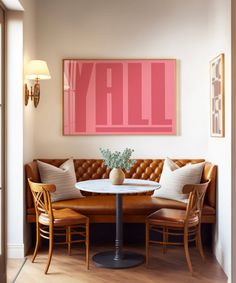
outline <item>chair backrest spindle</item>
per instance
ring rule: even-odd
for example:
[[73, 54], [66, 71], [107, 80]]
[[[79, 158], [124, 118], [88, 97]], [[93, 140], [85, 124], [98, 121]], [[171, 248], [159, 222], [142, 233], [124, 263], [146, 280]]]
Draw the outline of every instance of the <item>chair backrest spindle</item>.
[[56, 189], [55, 185], [51, 184], [47, 184], [37, 183], [32, 182], [29, 177], [28, 181], [33, 197], [35, 208], [37, 220], [41, 213], [47, 214], [49, 216], [50, 222], [53, 222], [53, 214], [52, 209], [51, 198], [50, 193], [56, 191]]
[[183, 188], [183, 193], [185, 194], [189, 194], [189, 196], [186, 211], [185, 223], [188, 223], [189, 217], [195, 215], [193, 216], [197, 216], [199, 220], [199, 224], [201, 222], [202, 206], [203, 208], [204, 199], [210, 180], [208, 182], [194, 185], [185, 185]]

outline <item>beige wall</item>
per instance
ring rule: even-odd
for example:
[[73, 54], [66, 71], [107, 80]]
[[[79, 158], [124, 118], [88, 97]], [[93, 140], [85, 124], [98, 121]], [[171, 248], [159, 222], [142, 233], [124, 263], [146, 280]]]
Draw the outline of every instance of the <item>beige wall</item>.
[[[36, 28], [35, 17], [36, 15], [35, 0], [22, 0], [21, 2], [24, 8], [24, 19], [23, 17], [24, 25], [24, 43], [23, 41], [24, 47], [24, 68], [28, 62], [36, 57]], [[35, 131], [34, 118], [35, 110], [32, 102], [30, 100], [28, 106], [24, 108], [24, 163], [31, 161], [34, 156], [35, 150], [34, 137], [35, 139]], [[26, 80], [25, 81], [26, 83], [30, 83]]]
[[[96, 0], [84, 1], [72, 0], [68, 1], [56, 0], [47, 1], [43, 0], [37, 2], [37, 57], [47, 60], [53, 79], [41, 83], [42, 96], [40, 104], [35, 113], [35, 128], [39, 134], [35, 142], [35, 157], [99, 157], [99, 147], [108, 147], [114, 149], [121, 149], [127, 146], [135, 149], [135, 157], [163, 157], [167, 155], [171, 157], [204, 157], [207, 149], [209, 116], [208, 112], [208, 54], [202, 51], [208, 46], [208, 32], [207, 28], [209, 10], [204, 1], [177, 1], [144, 0], [132, 1], [116, 1]], [[62, 135], [62, 58], [176, 58], [178, 66], [178, 118], [179, 132], [177, 136], [96, 136], [70, 137]]]

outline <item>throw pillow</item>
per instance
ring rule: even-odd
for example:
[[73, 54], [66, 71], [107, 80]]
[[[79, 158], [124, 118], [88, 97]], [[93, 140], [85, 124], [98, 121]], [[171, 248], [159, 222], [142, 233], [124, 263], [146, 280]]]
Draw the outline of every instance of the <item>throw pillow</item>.
[[200, 183], [203, 169], [205, 163], [188, 164], [182, 167], [180, 167], [176, 164], [170, 159], [166, 157], [163, 169], [160, 180], [161, 188], [157, 190], [155, 190], [152, 196], [157, 197], [171, 199], [184, 202], [187, 202], [188, 195], [182, 193], [183, 186], [187, 184], [195, 184]]
[[67, 161], [63, 163], [60, 167], [57, 167], [47, 163], [45, 163], [41, 161], [37, 161], [38, 166], [41, 180], [44, 184], [45, 183], [55, 184], [56, 188], [55, 192], [51, 193], [51, 198], [52, 202], [58, 201], [61, 200], [79, 198], [83, 197], [81, 193], [78, 189], [75, 188], [76, 178], [74, 166], [73, 159], [68, 159]]

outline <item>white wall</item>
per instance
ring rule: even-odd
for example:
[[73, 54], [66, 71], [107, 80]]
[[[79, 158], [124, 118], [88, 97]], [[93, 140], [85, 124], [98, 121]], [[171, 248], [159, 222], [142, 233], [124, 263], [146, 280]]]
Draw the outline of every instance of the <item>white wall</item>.
[[[208, 67], [206, 63], [209, 59], [206, 53], [202, 51], [208, 43], [208, 7], [204, 0], [198, 1], [184, 1], [138, 0], [132, 1], [122, 0], [118, 1], [96, 0], [85, 1], [75, 0], [66, 1], [60, 0], [42, 0], [37, 2], [37, 56], [47, 61], [53, 79], [41, 83], [41, 89], [42, 97], [38, 108], [35, 112], [35, 127], [38, 133], [35, 143], [35, 157], [100, 157], [98, 147], [105, 147], [121, 149], [127, 146], [135, 149], [135, 157], [163, 157], [167, 155], [171, 157], [204, 157], [207, 150], [208, 132], [208, 125], [206, 121], [208, 117]], [[62, 135], [62, 58], [176, 58], [178, 62], [178, 68], [179, 84], [178, 88], [179, 104], [178, 112], [179, 126], [179, 134], [175, 136], [83, 136], [71, 137]]]
[[24, 209], [24, 203], [23, 166], [23, 97], [22, 90], [23, 78], [22, 74], [23, 58], [23, 27], [22, 12], [7, 12], [7, 58], [6, 62], [7, 66], [7, 80], [6, 85], [7, 89], [6, 106], [7, 120], [6, 118], [7, 128], [7, 191], [7, 233], [8, 257], [12, 258], [20, 258], [24, 257], [24, 241], [23, 237]]
[[220, 53], [225, 53], [225, 138], [208, 138], [208, 151], [207, 153], [208, 159], [218, 165], [218, 175], [217, 206], [217, 224], [215, 228], [214, 243], [215, 241], [215, 253], [218, 260], [222, 265], [226, 273], [229, 277], [229, 281], [230, 283], [231, 265], [231, 185], [232, 179], [231, 174], [231, 136], [232, 114], [231, 108], [232, 104], [231, 75], [231, 0], [215, 0], [212, 9], [212, 13], [209, 30], [209, 34], [211, 35], [209, 45], [209, 58], [213, 58]]
[[7, 230], [8, 258], [23, 258], [30, 244], [30, 235], [29, 228], [25, 220], [25, 197], [24, 164], [34, 158], [34, 125], [33, 121], [34, 115], [32, 104], [24, 108], [23, 83], [23, 63], [34, 57], [35, 43], [35, 20], [35, 0], [22, 0], [25, 9], [25, 13], [21, 12], [11, 11], [7, 12], [7, 198], [8, 202], [7, 209]]
[[[218, 184], [218, 199], [222, 200], [218, 203], [218, 221], [215, 240], [217, 257], [227, 274], [230, 275], [230, 234], [228, 222], [230, 218], [230, 162], [230, 130], [231, 124], [230, 99], [230, 0], [191, 0], [187, 1], [183, 0], [148, 0], [87, 0], [41, 0], [37, 2], [36, 27], [36, 56], [47, 61], [53, 79], [41, 83], [41, 100], [39, 106], [29, 116], [34, 115], [33, 124], [26, 119], [25, 126], [27, 132], [35, 128], [34, 137], [30, 135], [32, 148], [29, 152], [25, 149], [25, 160], [40, 157], [56, 158], [72, 156], [79, 158], [100, 157], [98, 147], [108, 147], [112, 149], [121, 149], [127, 146], [135, 149], [135, 157], [169, 157], [207, 158], [219, 165]], [[179, 131], [177, 136], [83, 136], [71, 137], [62, 135], [62, 58], [176, 58], [178, 62], [178, 119]], [[226, 90], [226, 139], [209, 138], [209, 60], [221, 52], [226, 53], [226, 73], [227, 77]]]
[[[23, 62], [24, 70], [24, 78], [25, 76], [26, 66], [29, 61], [36, 58], [36, 23], [35, 25], [36, 7], [35, 0], [21, 0], [24, 9], [23, 20], [23, 35], [24, 40], [23, 45], [24, 58]], [[23, 119], [24, 124], [23, 133], [23, 153], [24, 151], [23, 164], [24, 164], [33, 160], [35, 151], [35, 133], [34, 116], [36, 110], [34, 107], [33, 103], [30, 99], [26, 108], [23, 104]], [[24, 220], [24, 250], [26, 255], [30, 247], [31, 243], [31, 225], [26, 223]], [[24, 79], [24, 83], [27, 83], [29, 87], [32, 82], [25, 80]], [[26, 204], [24, 201], [24, 213], [26, 210]], [[23, 216], [26, 217], [26, 212]], [[25, 177], [24, 182], [25, 184]]]

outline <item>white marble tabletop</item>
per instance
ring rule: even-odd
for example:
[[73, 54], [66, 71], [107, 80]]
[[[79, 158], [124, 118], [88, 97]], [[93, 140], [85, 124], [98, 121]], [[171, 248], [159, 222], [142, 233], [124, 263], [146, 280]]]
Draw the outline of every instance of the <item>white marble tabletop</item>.
[[84, 191], [98, 193], [122, 194], [129, 193], [140, 193], [150, 191], [152, 191], [161, 187], [159, 183], [153, 181], [138, 179], [125, 179], [123, 184], [121, 185], [112, 185], [110, 180], [108, 179], [98, 179], [94, 180], [90, 180], [78, 182], [75, 185], [76, 188]]

